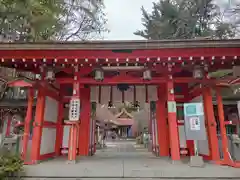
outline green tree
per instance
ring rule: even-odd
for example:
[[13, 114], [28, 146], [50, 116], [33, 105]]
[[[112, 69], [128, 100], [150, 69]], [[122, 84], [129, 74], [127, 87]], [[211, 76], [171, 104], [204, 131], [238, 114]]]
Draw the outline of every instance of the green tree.
[[27, 41], [25, 42], [34, 41], [57, 40], [80, 40], [89, 38], [89, 34], [99, 34], [105, 30], [104, 26], [106, 22], [104, 13], [102, 12], [103, 6], [102, 1], [94, 0], [90, 1], [86, 0], [60, 0], [56, 1], [42, 0], [0, 0], [0, 26], [1, 30], [0, 34], [3, 40], [12, 41]]
[[[77, 40], [87, 40], [101, 37], [102, 33], [108, 30], [105, 28], [106, 20], [103, 10], [105, 5], [99, 0], [24, 0], [0, 0], [0, 42], [34, 42], [54, 40], [62, 41]], [[17, 73], [12, 69], [0, 67], [0, 77], [2, 76], [5, 85], [7, 79], [15, 78]], [[6, 75], [3, 75], [3, 71], [8, 71], [4, 73], [11, 76], [6, 79]], [[28, 79], [32, 74], [28, 73], [30, 76], [27, 75]]]
[[144, 30], [139, 30], [134, 33], [136, 35], [141, 36], [147, 39], [188, 39], [202, 37], [220, 39], [234, 37], [236, 29], [233, 24], [224, 21], [223, 14], [219, 7], [215, 4], [213, 0], [165, 0], [161, 0], [157, 3], [153, 3], [152, 13], [148, 13], [142, 6], [142, 12], [143, 16], [142, 20], [143, 22]]
[[61, 20], [57, 20], [59, 16], [64, 13], [61, 8], [60, 3], [54, 3], [54, 1], [40, 0], [0, 0], [0, 23], [2, 38], [8, 41], [39, 41], [46, 40], [52, 37], [60, 28], [61, 24]]

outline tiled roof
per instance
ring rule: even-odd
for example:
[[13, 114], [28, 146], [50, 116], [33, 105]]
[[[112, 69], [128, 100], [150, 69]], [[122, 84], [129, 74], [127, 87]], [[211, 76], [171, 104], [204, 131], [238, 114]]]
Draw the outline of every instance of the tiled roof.
[[114, 121], [112, 122], [115, 124], [121, 126], [132, 126], [134, 124], [134, 120], [133, 119], [125, 118], [119, 118]]

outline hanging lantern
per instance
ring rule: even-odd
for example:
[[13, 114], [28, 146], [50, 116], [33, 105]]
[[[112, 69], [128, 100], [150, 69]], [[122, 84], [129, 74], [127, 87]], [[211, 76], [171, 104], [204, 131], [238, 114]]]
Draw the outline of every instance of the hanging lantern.
[[36, 74], [35, 77], [36, 80], [41, 80], [41, 75], [40, 74]]
[[54, 69], [48, 69], [46, 73], [46, 78], [44, 79], [49, 80], [51, 81], [55, 79], [55, 74], [53, 70]]
[[201, 67], [195, 67], [193, 71], [193, 77], [196, 79], [202, 79], [204, 75], [203, 71]]
[[151, 74], [151, 70], [148, 69], [144, 71], [143, 74], [143, 79], [146, 80], [151, 80], [152, 78]]
[[104, 79], [104, 73], [102, 69], [96, 69], [95, 71], [95, 75], [94, 79], [98, 81], [100, 81]]

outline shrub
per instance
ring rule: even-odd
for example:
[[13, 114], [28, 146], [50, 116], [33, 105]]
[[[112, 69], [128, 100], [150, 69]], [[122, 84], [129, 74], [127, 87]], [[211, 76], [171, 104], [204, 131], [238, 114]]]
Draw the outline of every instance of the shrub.
[[22, 161], [20, 156], [12, 153], [10, 151], [2, 150], [0, 152], [0, 180], [7, 180], [8, 178], [9, 177], [14, 176], [14, 179], [18, 179], [17, 176], [18, 178], [21, 174], [19, 173], [23, 172], [23, 161]]

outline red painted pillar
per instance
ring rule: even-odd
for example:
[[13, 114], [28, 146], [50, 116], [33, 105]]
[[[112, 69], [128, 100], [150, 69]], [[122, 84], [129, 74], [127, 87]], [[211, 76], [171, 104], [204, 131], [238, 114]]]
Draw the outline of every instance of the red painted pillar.
[[[68, 159], [69, 161], [74, 162], [76, 161], [77, 152], [78, 134], [79, 126], [79, 121], [70, 121], [67, 123], [69, 123], [71, 127], [70, 127], [68, 147]], [[79, 99], [80, 98], [80, 94], [79, 83], [75, 82], [73, 85], [73, 94], [72, 98], [74, 99], [75, 98]]]
[[223, 104], [221, 94], [220, 87], [216, 87], [217, 106], [218, 108], [218, 115], [220, 123], [220, 127], [222, 143], [223, 157], [224, 163], [228, 164], [231, 163], [232, 163], [232, 161], [229, 154], [228, 145], [228, 141], [227, 137], [225, 124], [224, 121], [224, 115]]
[[208, 87], [207, 87], [203, 89], [203, 94], [204, 106], [205, 114], [206, 126], [208, 134], [208, 139], [210, 154], [210, 158], [215, 161], [219, 161], [220, 159], [219, 149], [218, 144], [217, 131], [216, 127], [217, 125], [215, 120], [213, 107], [211, 89]]
[[61, 97], [59, 102], [58, 109], [58, 117], [56, 131], [56, 136], [55, 151], [56, 156], [60, 156], [61, 154], [61, 150], [63, 138], [64, 125], [63, 124], [63, 115], [64, 107], [63, 107], [64, 105], [62, 100]]
[[90, 94], [90, 88], [82, 88], [81, 90], [81, 94], [85, 94], [81, 96], [81, 110], [80, 119], [79, 136], [79, 142], [78, 146], [79, 150], [79, 155], [86, 156], [88, 156], [89, 150], [90, 132], [91, 109]]
[[35, 119], [33, 125], [33, 129], [32, 146], [32, 150], [31, 155], [32, 163], [37, 163], [39, 159], [40, 155], [40, 148], [41, 142], [42, 130], [44, 118], [45, 97], [45, 90], [43, 87], [39, 87], [38, 91], [37, 102], [36, 108]]
[[32, 114], [33, 108], [32, 110], [33, 104], [33, 100], [34, 92], [33, 88], [29, 88], [28, 93], [28, 100], [27, 111], [24, 124], [24, 129], [23, 142], [22, 153], [21, 155], [24, 162], [26, 163], [26, 158], [28, 146], [29, 137], [30, 133], [30, 123], [32, 119]]
[[160, 156], [169, 156], [169, 133], [167, 121], [167, 117], [166, 101], [166, 88], [164, 88], [160, 85], [158, 88], [158, 100], [156, 106], [156, 114], [158, 134], [158, 143], [160, 147], [159, 157]]
[[69, 142], [68, 159], [69, 161], [74, 162], [76, 161], [77, 149], [77, 144], [78, 128], [78, 122], [71, 122], [70, 127], [71, 125], [69, 135]]
[[178, 160], [180, 160], [180, 156], [179, 137], [177, 121], [176, 108], [176, 103], [174, 93], [174, 84], [172, 78], [172, 76], [169, 76], [169, 78], [167, 82], [167, 89], [168, 111], [168, 119], [169, 129], [170, 143], [171, 153], [171, 157], [173, 161]]

